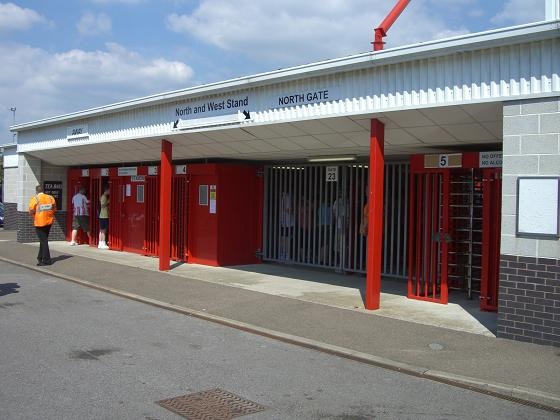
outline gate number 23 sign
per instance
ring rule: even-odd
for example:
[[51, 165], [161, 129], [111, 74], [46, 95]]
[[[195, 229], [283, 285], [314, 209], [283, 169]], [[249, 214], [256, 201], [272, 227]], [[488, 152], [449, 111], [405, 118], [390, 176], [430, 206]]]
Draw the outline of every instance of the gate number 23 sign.
[[327, 166], [326, 169], [326, 181], [329, 182], [337, 182], [338, 180], [338, 167], [336, 166]]

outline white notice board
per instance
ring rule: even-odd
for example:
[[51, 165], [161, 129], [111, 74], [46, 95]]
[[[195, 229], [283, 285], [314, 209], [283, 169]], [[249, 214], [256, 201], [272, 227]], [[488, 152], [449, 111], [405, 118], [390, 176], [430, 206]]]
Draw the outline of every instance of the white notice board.
[[519, 177], [517, 185], [517, 227], [516, 236], [521, 237], [552, 239], [560, 237], [559, 227], [560, 221], [559, 203], [560, 189], [560, 177]]

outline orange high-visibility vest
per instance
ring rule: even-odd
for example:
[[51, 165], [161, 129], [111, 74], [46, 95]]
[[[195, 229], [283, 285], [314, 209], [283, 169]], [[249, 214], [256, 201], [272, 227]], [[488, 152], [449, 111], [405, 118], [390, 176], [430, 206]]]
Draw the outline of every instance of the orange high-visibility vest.
[[33, 197], [32, 197], [29, 203], [29, 213], [34, 215], [34, 224], [36, 227], [40, 227], [53, 224], [54, 219], [54, 215], [56, 211], [56, 203], [55, 199], [51, 195], [40, 193]]

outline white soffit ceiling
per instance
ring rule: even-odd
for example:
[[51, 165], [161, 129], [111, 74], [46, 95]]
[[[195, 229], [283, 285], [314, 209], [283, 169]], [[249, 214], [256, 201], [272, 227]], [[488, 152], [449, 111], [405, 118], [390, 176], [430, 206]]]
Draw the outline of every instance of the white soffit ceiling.
[[[370, 114], [350, 117], [340, 117], [317, 120], [298, 121], [289, 123], [212, 130], [194, 133], [183, 132], [166, 138], [174, 144], [173, 160], [208, 158], [255, 160], [283, 160], [304, 159], [309, 156], [347, 154], [368, 156], [369, 150]], [[399, 111], [376, 115], [385, 125], [385, 152], [388, 157], [395, 155], [404, 156], [414, 153], [428, 153], [452, 151], [462, 148], [474, 150], [485, 145], [493, 145], [502, 143], [502, 103], [489, 103], [474, 105]], [[161, 147], [160, 136], [133, 140], [118, 141], [78, 146], [53, 150], [37, 151], [32, 154], [52, 164], [65, 166], [92, 164], [159, 161]]]

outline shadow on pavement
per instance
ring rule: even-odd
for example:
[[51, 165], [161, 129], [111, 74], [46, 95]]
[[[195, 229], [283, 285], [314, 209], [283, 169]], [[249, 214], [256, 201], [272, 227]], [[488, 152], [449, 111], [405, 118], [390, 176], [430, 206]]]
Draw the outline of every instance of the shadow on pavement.
[[16, 289], [18, 289], [21, 287], [16, 283], [0, 283], [0, 296], [3, 296], [20, 292]]
[[51, 258], [52, 263], [59, 261], [61, 261], [72, 258], [74, 257], [72, 255], [68, 255], [64, 254], [66, 255], [62, 255], [54, 257]]

